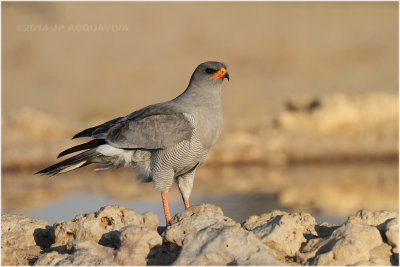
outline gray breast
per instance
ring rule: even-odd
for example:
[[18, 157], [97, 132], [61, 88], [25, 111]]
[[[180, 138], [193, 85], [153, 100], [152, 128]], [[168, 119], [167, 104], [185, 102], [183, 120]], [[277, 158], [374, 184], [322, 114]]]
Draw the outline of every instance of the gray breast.
[[200, 142], [205, 149], [210, 150], [212, 146], [216, 143], [221, 133], [223, 124], [223, 118], [221, 109], [214, 109], [213, 112], [205, 112], [200, 114], [196, 114], [196, 122], [197, 120], [196, 128], [197, 132], [196, 133]]

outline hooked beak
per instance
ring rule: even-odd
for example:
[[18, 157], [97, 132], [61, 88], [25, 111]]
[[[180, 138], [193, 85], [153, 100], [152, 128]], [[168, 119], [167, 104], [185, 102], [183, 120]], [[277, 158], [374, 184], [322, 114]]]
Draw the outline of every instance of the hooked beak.
[[225, 68], [221, 67], [221, 69], [217, 72], [212, 75], [211, 78], [215, 79], [216, 78], [227, 78], [229, 81], [229, 77], [230, 78], [228, 73]]

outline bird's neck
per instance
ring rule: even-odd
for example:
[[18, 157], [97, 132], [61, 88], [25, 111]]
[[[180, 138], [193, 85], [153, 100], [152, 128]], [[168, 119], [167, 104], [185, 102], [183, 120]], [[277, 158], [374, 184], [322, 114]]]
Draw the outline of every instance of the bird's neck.
[[212, 109], [215, 108], [221, 108], [221, 85], [217, 85], [213, 87], [202, 87], [195, 84], [191, 84], [185, 91], [174, 100], [183, 104], [186, 104], [195, 107], [206, 106]]
[[182, 111], [191, 114], [194, 118], [196, 122], [196, 128], [199, 129], [197, 134], [201, 143], [205, 149], [210, 149], [216, 142], [221, 132], [223, 123], [223, 117], [221, 95], [221, 85], [217, 88], [200, 88], [193, 84], [174, 100], [182, 109]]

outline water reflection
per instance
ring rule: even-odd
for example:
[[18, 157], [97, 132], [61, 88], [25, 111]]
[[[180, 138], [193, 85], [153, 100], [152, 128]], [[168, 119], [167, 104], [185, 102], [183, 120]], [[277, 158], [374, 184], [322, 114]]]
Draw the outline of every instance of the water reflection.
[[[274, 209], [309, 212], [320, 222], [342, 223], [348, 215], [354, 214], [359, 209], [379, 210], [384, 209], [398, 209], [398, 162], [377, 162], [365, 164], [331, 164], [297, 165], [280, 167], [264, 166], [245, 166], [203, 167], [198, 170], [190, 204], [211, 203], [222, 207], [225, 215], [239, 222], [252, 215], [259, 215]], [[128, 168], [101, 172], [95, 172], [88, 170], [81, 170], [50, 179], [33, 175], [33, 171], [17, 172], [2, 172], [2, 213], [22, 213], [29, 216], [46, 220], [50, 223], [60, 220], [69, 220], [78, 214], [93, 212], [106, 205], [117, 204], [133, 209], [140, 213], [150, 211], [158, 214], [161, 226], [164, 222], [162, 207], [159, 194], [153, 191], [152, 184], [143, 184], [135, 181], [133, 171]], [[171, 212], [174, 214], [183, 210], [183, 206], [177, 187], [172, 187], [169, 193]]]

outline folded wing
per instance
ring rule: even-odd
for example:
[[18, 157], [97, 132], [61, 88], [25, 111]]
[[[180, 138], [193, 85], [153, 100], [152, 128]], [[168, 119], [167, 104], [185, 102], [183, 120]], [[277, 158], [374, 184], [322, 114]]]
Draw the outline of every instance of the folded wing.
[[[73, 138], [86, 137], [91, 137], [118, 148], [135, 149], [164, 149], [169, 147], [184, 140], [189, 140], [193, 132], [194, 128], [190, 115], [181, 112], [178, 108], [167, 103], [158, 103], [160, 104], [151, 105], [136, 111], [124, 117], [117, 118], [100, 125], [86, 129], [75, 135]], [[62, 155], [68, 154], [76, 151], [82, 148], [86, 148], [87, 144], [74, 147], [62, 153]]]
[[189, 140], [194, 129], [189, 116], [182, 113], [177, 113], [173, 114], [157, 114], [138, 119], [130, 119], [122, 120], [112, 125], [105, 125], [93, 131], [92, 137], [98, 139], [104, 139], [109, 144], [117, 148], [134, 149], [165, 149], [185, 140]]

